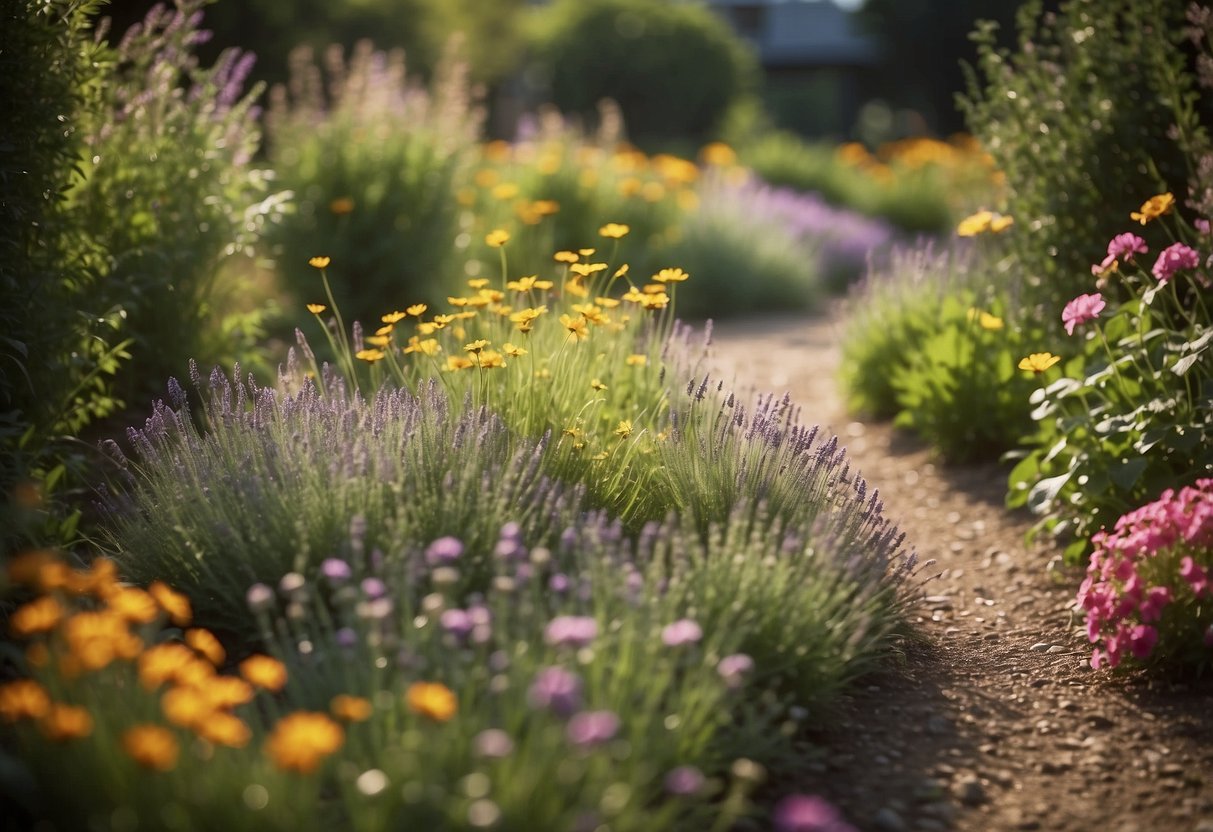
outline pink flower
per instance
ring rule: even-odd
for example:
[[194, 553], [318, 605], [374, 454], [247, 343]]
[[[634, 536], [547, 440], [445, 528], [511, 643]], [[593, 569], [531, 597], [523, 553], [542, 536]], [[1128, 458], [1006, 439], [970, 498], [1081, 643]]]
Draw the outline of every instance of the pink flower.
[[1197, 231], [1203, 235], [1209, 235], [1213, 230], [1209, 220], [1204, 218], [1199, 218], [1194, 221], [1194, 225]]
[[1189, 556], [1185, 556], [1182, 560], [1179, 573], [1181, 577], [1189, 583], [1194, 593], [1198, 598], [1210, 588], [1208, 576], [1204, 569]]
[[1133, 627], [1128, 634], [1129, 649], [1138, 660], [1143, 660], [1149, 656], [1158, 640], [1158, 631], [1153, 627], [1145, 624]]
[[1175, 243], [1161, 252], [1152, 270], [1153, 275], [1162, 283], [1166, 283], [1178, 270], [1196, 268], [1200, 262], [1199, 254], [1193, 249], [1182, 243]]
[[1148, 248], [1143, 238], [1131, 233], [1122, 233], [1114, 237], [1108, 244], [1107, 253], [1109, 258], [1119, 258], [1130, 262], [1135, 254], [1148, 252]]
[[1162, 616], [1162, 611], [1172, 600], [1172, 594], [1170, 588], [1165, 586], [1156, 586], [1147, 591], [1146, 597], [1141, 604], [1139, 610], [1142, 621], [1146, 623], [1151, 623], [1158, 620]]
[[1062, 318], [1067, 334], [1073, 335], [1074, 328], [1098, 317], [1099, 313], [1105, 308], [1106, 304], [1100, 293], [1081, 295], [1067, 303], [1062, 314]]

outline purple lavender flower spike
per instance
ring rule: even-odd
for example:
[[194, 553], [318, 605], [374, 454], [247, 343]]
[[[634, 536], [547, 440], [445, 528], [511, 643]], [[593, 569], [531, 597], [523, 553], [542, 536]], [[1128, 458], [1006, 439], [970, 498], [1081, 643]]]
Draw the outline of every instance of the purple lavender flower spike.
[[560, 667], [551, 666], [543, 669], [536, 676], [528, 690], [528, 703], [537, 710], [548, 710], [560, 717], [569, 717], [581, 707], [582, 682], [579, 676]]

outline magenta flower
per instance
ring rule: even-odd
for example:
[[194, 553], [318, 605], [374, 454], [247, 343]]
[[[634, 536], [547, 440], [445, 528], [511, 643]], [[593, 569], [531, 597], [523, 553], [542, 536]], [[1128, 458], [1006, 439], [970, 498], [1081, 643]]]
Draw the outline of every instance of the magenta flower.
[[352, 577], [352, 570], [350, 566], [346, 561], [336, 558], [326, 558], [321, 565], [321, 571], [324, 577], [331, 583], [335, 585], [342, 585]]
[[579, 648], [587, 646], [594, 641], [598, 634], [598, 626], [595, 618], [583, 616], [559, 616], [551, 620], [545, 629], [545, 641], [549, 644], [555, 646], [567, 646]]
[[677, 767], [668, 772], [664, 780], [664, 786], [666, 791], [671, 794], [681, 796], [689, 796], [697, 794], [703, 787], [705, 783], [705, 777], [699, 769], [693, 766], [686, 765]]
[[613, 739], [619, 731], [621, 725], [619, 717], [611, 711], [602, 710], [578, 713], [570, 719], [566, 727], [566, 735], [571, 743], [578, 746], [587, 747], [598, 745]]
[[1182, 243], [1175, 243], [1161, 252], [1152, 269], [1153, 275], [1162, 283], [1166, 283], [1178, 270], [1196, 268], [1200, 261], [1199, 255], [1195, 250]]
[[1072, 335], [1075, 327], [1081, 325], [1098, 317], [1100, 312], [1105, 308], [1106, 304], [1100, 293], [1080, 295], [1067, 303], [1062, 314], [1062, 318], [1067, 334]]
[[824, 799], [816, 796], [791, 795], [781, 800], [775, 807], [773, 813], [773, 824], [776, 832], [857, 832], [854, 827], [847, 823], [836, 808]]
[[1108, 244], [1107, 253], [1109, 257], [1131, 261], [1135, 253], [1145, 253], [1149, 250], [1143, 238], [1131, 233], [1122, 233], [1114, 237]]
[[1129, 649], [1138, 660], [1143, 660], [1149, 656], [1158, 640], [1158, 632], [1154, 627], [1144, 624], [1133, 627], [1128, 634]]
[[549, 710], [558, 716], [568, 716], [581, 708], [582, 681], [577, 675], [559, 667], [546, 667], [537, 674], [528, 691], [528, 702], [534, 709]]
[[739, 653], [727, 656], [721, 659], [717, 665], [717, 671], [730, 689], [740, 687], [745, 677], [754, 669], [754, 660], [746, 654]]
[[448, 565], [458, 560], [463, 553], [464, 547], [460, 540], [451, 536], [444, 536], [433, 541], [426, 550], [425, 557], [427, 563], [433, 566], [442, 565]]
[[670, 647], [678, 647], [697, 643], [702, 639], [703, 633], [701, 627], [694, 621], [690, 619], [681, 619], [663, 628], [661, 636], [663, 643]]
[[442, 612], [440, 619], [440, 625], [445, 632], [450, 634], [460, 641], [464, 640], [472, 632], [474, 625], [472, 618], [466, 610], [460, 609], [449, 609]]

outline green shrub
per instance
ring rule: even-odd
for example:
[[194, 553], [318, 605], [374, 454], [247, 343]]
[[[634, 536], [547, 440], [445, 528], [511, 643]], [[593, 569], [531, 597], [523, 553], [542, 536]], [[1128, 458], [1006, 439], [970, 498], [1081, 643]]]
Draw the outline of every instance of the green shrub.
[[592, 118], [601, 99], [611, 99], [619, 104], [632, 139], [641, 145], [679, 140], [703, 141], [720, 128], [731, 107], [748, 95], [755, 85], [757, 66], [752, 54], [711, 11], [696, 4], [654, 3], [643, 0], [563, 0], [542, 10], [536, 46], [538, 63], [550, 90], [550, 100], [564, 112]]
[[322, 73], [306, 48], [293, 55], [291, 91], [275, 87], [267, 120], [269, 156], [279, 184], [295, 193], [294, 211], [274, 227], [272, 236], [279, 276], [294, 306], [322, 300], [315, 272], [308, 265], [309, 257], [322, 254], [333, 258], [343, 277], [332, 291], [348, 317], [370, 323], [381, 304], [401, 305], [421, 300], [433, 303], [445, 296], [445, 285], [457, 268], [454, 245], [460, 232], [459, 208], [453, 197], [463, 167], [480, 132], [480, 115], [472, 109], [463, 66], [451, 60], [429, 90], [408, 82], [402, 53], [383, 54], [362, 42], [347, 63], [338, 47], [330, 49]]
[[1021, 232], [1011, 243], [1016, 265], [1010, 276], [1024, 287], [1023, 303], [1041, 305], [1041, 317], [1053, 318], [1070, 298], [1088, 289], [1090, 264], [1102, 255], [1098, 243], [1123, 230], [1129, 206], [1137, 206], [1144, 196], [1164, 190], [1163, 184], [1186, 181], [1185, 133], [1170, 134], [1182, 111], [1197, 104], [1206, 124], [1211, 119], [1207, 101], [1195, 102], [1193, 77], [1186, 72], [1188, 57], [1181, 43], [1184, 4], [1165, 0], [1068, 0], [1057, 13], [1041, 14], [1041, 2], [1027, 2], [1019, 12], [1019, 47], [1013, 52], [996, 48], [993, 28], [987, 25], [976, 33], [981, 55], [962, 104], [970, 129], [1006, 176], [1005, 210], [1015, 218]]

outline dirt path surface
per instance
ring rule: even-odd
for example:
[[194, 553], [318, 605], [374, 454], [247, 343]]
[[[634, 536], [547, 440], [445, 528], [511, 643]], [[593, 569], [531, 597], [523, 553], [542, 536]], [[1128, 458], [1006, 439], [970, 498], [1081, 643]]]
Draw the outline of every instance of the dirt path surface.
[[995, 466], [946, 467], [934, 462], [930, 452], [883, 424], [864, 424], [847, 415], [836, 385], [840, 317], [767, 319], [716, 326], [713, 351], [716, 368], [737, 387], [791, 393], [805, 419], [838, 433], [867, 482], [880, 490], [889, 516], [904, 530], [921, 558], [937, 561], [925, 574], [937, 574], [911, 615], [923, 640], [906, 644], [905, 660], [858, 685], [828, 729], [810, 738], [822, 756], [811, 761], [803, 790], [830, 798], [861, 830], [1089, 830], [1101, 832], [1213, 832], [1213, 680], [1178, 683], [1090, 670], [1088, 644], [1070, 608], [1080, 573], [1057, 568], [1055, 552], [1025, 547], [1023, 536], [1031, 520], [1002, 509], [1006, 472]]

